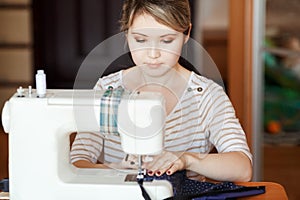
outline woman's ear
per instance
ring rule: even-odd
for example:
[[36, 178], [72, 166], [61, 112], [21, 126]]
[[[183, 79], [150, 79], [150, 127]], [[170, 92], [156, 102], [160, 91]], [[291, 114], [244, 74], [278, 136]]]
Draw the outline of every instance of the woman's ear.
[[186, 44], [190, 37], [191, 30], [192, 28], [192, 24], [190, 23], [188, 30], [186, 36], [185, 34], [184, 44]]

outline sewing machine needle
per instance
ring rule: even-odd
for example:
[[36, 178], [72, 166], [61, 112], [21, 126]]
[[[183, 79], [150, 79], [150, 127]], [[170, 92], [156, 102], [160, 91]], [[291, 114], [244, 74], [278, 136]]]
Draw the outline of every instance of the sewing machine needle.
[[142, 157], [140, 154], [138, 157], [138, 172], [137, 179], [143, 179], [144, 178], [144, 174], [142, 168]]

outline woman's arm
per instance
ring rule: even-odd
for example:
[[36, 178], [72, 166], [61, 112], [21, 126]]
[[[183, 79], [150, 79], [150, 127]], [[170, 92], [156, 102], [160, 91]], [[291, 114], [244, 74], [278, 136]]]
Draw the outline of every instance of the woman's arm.
[[171, 175], [177, 171], [186, 169], [195, 172], [204, 176], [210, 179], [220, 181], [240, 181], [238, 182], [250, 181], [252, 176], [252, 167], [250, 159], [242, 152], [231, 152], [211, 154], [204, 154], [188, 152], [169, 152], [165, 151], [160, 155], [154, 157], [153, 162], [145, 163], [144, 166], [148, 171], [148, 175], [155, 175], [159, 176], [165, 173]]
[[86, 160], [79, 160], [77, 161], [76, 161], [72, 164], [76, 167], [81, 168], [100, 168], [102, 169], [109, 168], [108, 166], [104, 164], [100, 164], [92, 163]]
[[93, 163], [89, 161], [85, 160], [80, 160], [73, 162], [73, 165], [79, 168], [93, 168], [106, 169], [110, 168], [115, 169], [137, 169], [137, 164], [138, 164], [136, 156], [130, 155], [126, 155], [124, 159], [122, 161], [113, 163], [106, 163], [102, 164], [97, 163]]
[[252, 177], [252, 165], [250, 160], [244, 153], [240, 152], [236, 152], [216, 153], [204, 155], [203, 154], [187, 152], [183, 154], [184, 159], [186, 162], [186, 169], [196, 172], [205, 176], [210, 179], [222, 181], [242, 181], [240, 182], [250, 181]]

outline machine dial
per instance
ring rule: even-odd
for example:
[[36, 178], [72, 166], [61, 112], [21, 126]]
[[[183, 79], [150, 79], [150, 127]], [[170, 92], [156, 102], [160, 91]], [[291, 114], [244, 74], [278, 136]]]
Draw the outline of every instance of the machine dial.
[[2, 113], [1, 120], [2, 118], [2, 125], [4, 129], [5, 132], [8, 133], [9, 133], [10, 129], [10, 105], [9, 101], [6, 101], [3, 108]]

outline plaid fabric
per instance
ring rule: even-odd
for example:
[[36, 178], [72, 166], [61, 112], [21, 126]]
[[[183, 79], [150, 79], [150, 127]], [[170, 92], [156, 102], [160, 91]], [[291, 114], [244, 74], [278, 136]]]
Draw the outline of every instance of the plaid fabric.
[[114, 87], [109, 86], [107, 90], [104, 93], [101, 98], [100, 107], [100, 131], [101, 133], [108, 134], [119, 135], [117, 125], [117, 121], [118, 107], [125, 89], [121, 88], [123, 87], [119, 87], [115, 89], [112, 88]]

